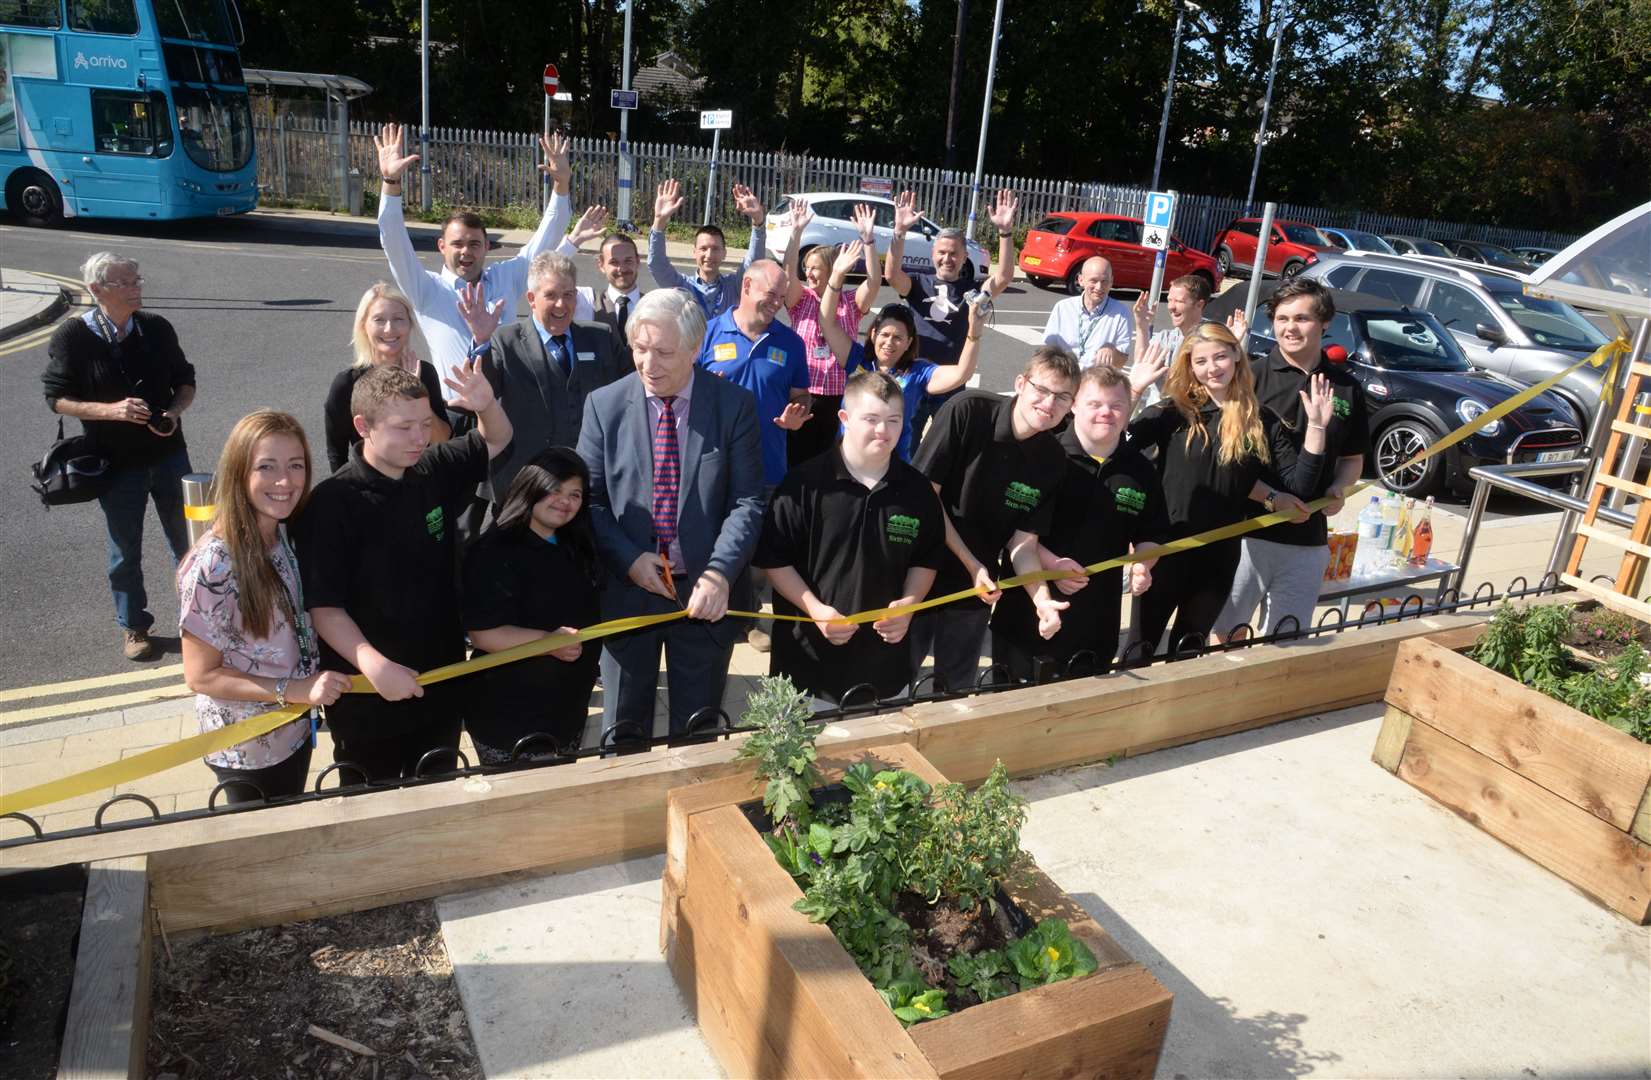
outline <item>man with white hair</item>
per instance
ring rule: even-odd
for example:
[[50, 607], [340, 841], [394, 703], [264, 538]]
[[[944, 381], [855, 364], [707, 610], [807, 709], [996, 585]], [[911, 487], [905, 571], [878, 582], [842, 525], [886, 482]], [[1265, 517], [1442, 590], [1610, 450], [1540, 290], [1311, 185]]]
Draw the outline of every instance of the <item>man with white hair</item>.
[[1134, 325], [1131, 308], [1110, 296], [1115, 272], [1105, 257], [1093, 256], [1084, 261], [1079, 272], [1080, 295], [1058, 301], [1051, 311], [1044, 330], [1044, 344], [1059, 346], [1075, 353], [1083, 370], [1098, 364], [1113, 367], [1122, 367], [1132, 351], [1134, 339]]
[[179, 418], [195, 397], [195, 375], [168, 320], [141, 310], [144, 280], [136, 260], [111, 252], [96, 252], [81, 268], [82, 279], [97, 305], [80, 318], [65, 321], [54, 331], [48, 350], [49, 362], [42, 376], [47, 403], [57, 415], [80, 418], [86, 435], [110, 465], [100, 499], [108, 534], [108, 575], [127, 660], [151, 660], [156, 654], [147, 632], [155, 620], [148, 607], [142, 569], [143, 524], [146, 507], [152, 499], [175, 562], [185, 555], [189, 546], [183, 511], [181, 479], [192, 470]]
[[602, 661], [604, 747], [636, 742], [652, 736], [661, 647], [667, 654], [670, 732], [681, 735], [696, 712], [721, 705], [733, 646], [744, 626], [723, 617], [730, 608], [749, 610], [752, 596], [748, 566], [757, 544], [764, 507], [763, 466], [756, 401], [751, 393], [696, 364], [707, 327], [699, 302], [681, 290], [661, 289], [645, 294], [630, 313], [626, 329], [637, 373], [595, 391], [586, 398], [578, 449], [592, 473], [588, 501], [599, 556], [611, 573], [602, 593], [602, 619], [685, 611], [689, 617], [606, 639]]

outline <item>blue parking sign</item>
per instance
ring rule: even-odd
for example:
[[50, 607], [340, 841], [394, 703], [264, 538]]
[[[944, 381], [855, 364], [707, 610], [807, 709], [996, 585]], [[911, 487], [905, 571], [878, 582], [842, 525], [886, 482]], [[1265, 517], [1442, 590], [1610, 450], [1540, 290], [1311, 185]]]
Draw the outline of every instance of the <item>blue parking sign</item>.
[[1171, 228], [1175, 199], [1174, 193], [1166, 192], [1153, 192], [1148, 195], [1144, 220], [1146, 226], [1167, 229]]

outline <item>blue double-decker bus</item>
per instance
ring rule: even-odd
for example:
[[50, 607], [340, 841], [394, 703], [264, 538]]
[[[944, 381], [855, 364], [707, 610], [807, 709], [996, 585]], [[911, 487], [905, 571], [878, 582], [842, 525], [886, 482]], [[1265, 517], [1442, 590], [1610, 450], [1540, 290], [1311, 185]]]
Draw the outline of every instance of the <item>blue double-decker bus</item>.
[[170, 219], [243, 213], [256, 206], [257, 192], [251, 112], [239, 57], [240, 21], [232, 0], [0, 0], [0, 193], [13, 216], [31, 225], [54, 225], [67, 218]]

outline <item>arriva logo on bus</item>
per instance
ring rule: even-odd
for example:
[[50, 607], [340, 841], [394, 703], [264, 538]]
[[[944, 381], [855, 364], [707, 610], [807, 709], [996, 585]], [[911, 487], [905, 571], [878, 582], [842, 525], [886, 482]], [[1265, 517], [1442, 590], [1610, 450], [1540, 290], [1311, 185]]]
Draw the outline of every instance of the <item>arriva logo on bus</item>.
[[103, 68], [125, 70], [129, 66], [127, 60], [118, 56], [102, 55], [87, 56], [84, 52], [77, 52], [72, 65], [76, 69], [86, 69]]

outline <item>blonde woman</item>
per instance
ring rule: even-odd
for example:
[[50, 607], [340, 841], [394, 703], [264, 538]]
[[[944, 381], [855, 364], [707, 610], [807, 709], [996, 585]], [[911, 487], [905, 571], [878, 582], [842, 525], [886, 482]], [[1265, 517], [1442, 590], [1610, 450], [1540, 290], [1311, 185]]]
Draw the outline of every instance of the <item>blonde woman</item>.
[[[185, 556], [177, 572], [184, 674], [187, 685], [196, 692], [197, 723], [203, 732], [228, 726], [288, 704], [329, 705], [348, 688], [350, 676], [320, 669], [317, 641], [305, 607], [296, 554], [287, 538], [286, 522], [301, 510], [309, 494], [310, 454], [302, 427], [289, 414], [265, 410], [245, 416], [229, 434], [217, 467], [213, 524]], [[303, 791], [312, 749], [309, 720], [304, 716], [204, 759], [221, 782], [240, 781], [224, 789], [230, 804], [294, 794]]]
[[416, 375], [425, 386], [436, 421], [431, 444], [445, 441], [451, 433], [450, 421], [444, 407], [439, 376], [431, 363], [423, 358], [430, 353], [407, 296], [391, 284], [380, 282], [367, 289], [361, 298], [355, 314], [352, 337], [354, 356], [352, 366], [339, 373], [332, 382], [324, 407], [324, 433], [330, 470], [335, 472], [347, 462], [350, 448], [362, 441], [353, 424], [350, 403], [352, 391], [360, 377], [377, 365], [393, 365]]
[[[1170, 524], [1169, 541], [1229, 525], [1266, 510], [1294, 510], [1305, 519], [1301, 494], [1315, 490], [1322, 469], [1325, 427], [1331, 407], [1330, 387], [1320, 376], [1302, 396], [1308, 427], [1305, 444], [1299, 453], [1284, 423], [1256, 399], [1252, 371], [1233, 333], [1219, 324], [1203, 323], [1186, 334], [1170, 366], [1161, 400], [1143, 412], [1128, 428], [1129, 443], [1138, 450], [1154, 449]], [[1175, 621], [1169, 651], [1205, 643], [1227, 597], [1241, 554], [1241, 540], [1234, 538], [1173, 555], [1173, 572], [1156, 574], [1153, 585], [1141, 598], [1139, 627], [1130, 638], [1149, 643], [1153, 652], [1173, 614]], [[1150, 351], [1143, 361], [1148, 368], [1162, 359]]]

